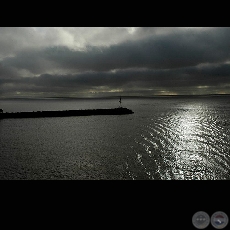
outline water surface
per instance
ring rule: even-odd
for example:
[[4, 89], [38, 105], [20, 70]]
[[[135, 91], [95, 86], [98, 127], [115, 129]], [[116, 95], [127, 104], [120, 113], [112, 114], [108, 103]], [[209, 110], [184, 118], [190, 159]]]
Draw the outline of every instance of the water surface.
[[[133, 110], [135, 114], [127, 115], [48, 118], [10, 119], [0, 120], [0, 179], [95, 179], [130, 180], [134, 179], [155, 180], [209, 180], [230, 179], [230, 97], [182, 97], [178, 98], [168, 97], [164, 98], [155, 98], [123, 99], [122, 106]], [[0, 100], [0, 108], [7, 112], [26, 111], [57, 110], [79, 109], [112, 108], [119, 107], [118, 99], [88, 99], [68, 100], [64, 99], [26, 100], [19, 100]]]

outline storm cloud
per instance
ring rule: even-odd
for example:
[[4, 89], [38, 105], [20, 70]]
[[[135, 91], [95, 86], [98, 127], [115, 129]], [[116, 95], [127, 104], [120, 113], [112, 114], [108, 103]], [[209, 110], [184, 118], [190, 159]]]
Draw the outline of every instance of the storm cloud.
[[158, 27], [154, 28], [98, 28], [0, 28], [0, 97], [31, 96], [66, 96], [87, 97], [104, 95], [108, 96], [119, 95], [141, 95], [145, 96], [175, 94], [210, 94], [215, 93], [230, 94], [230, 28], [164, 28]]

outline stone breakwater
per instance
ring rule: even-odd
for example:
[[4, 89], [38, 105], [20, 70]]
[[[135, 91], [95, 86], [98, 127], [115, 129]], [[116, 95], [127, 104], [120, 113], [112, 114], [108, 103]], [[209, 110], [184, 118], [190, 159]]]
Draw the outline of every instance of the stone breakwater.
[[121, 108], [105, 109], [97, 109], [77, 110], [73, 110], [53, 111], [47, 111], [19, 112], [15, 112], [9, 113], [5, 112], [0, 113], [0, 119], [15, 118], [30, 118], [49, 117], [60, 117], [77, 116], [81, 116], [100, 115], [120, 115], [131, 114], [135, 113], [131, 110], [126, 108], [119, 107]]

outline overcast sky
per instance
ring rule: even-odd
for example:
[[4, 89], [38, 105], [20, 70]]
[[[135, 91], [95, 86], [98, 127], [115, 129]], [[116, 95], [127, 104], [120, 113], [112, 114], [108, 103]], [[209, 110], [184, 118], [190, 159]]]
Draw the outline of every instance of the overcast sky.
[[1, 27], [0, 32], [0, 97], [74, 97], [92, 97], [130, 95], [142, 96], [161, 95], [200, 94], [230, 94], [230, 28], [226, 27], [222, 28], [200, 27], [196, 28], [186, 27], [106, 27], [77, 27], [73, 28], [45, 27], [40, 28], [26, 27]]

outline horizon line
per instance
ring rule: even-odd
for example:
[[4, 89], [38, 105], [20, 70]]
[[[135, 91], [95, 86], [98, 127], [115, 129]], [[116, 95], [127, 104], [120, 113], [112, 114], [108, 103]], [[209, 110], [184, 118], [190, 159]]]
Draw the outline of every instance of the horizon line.
[[62, 96], [44, 97], [0, 97], [0, 101], [2, 99], [104, 99], [102, 98], [106, 99], [119, 98], [121, 97], [126, 98], [146, 98], [163, 97], [197, 97], [214, 96], [230, 96], [230, 94], [198, 94], [194, 95], [194, 94], [189, 95], [185, 94], [176, 95], [172, 95], [168, 94], [170, 95], [147, 95], [149, 96], [141, 95], [128, 95], [110, 96], [92, 97], [71, 97], [65, 96], [67, 97]]

